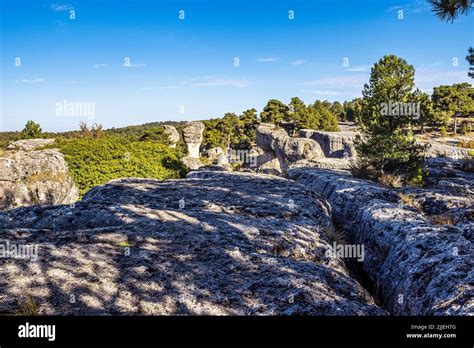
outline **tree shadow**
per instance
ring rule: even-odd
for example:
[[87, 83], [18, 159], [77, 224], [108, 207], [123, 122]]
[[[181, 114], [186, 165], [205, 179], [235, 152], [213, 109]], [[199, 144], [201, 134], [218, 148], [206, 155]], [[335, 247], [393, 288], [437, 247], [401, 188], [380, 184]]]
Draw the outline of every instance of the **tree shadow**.
[[23, 245], [38, 245], [39, 259], [0, 259], [2, 277], [0, 283], [0, 312], [4, 313], [19, 305], [26, 294], [33, 296], [41, 307], [41, 314], [80, 315], [327, 315], [384, 315], [384, 311], [376, 306], [368, 293], [350, 276], [341, 258], [326, 254], [331, 242], [324, 232], [331, 224], [325, 205], [294, 183], [280, 178], [202, 172], [185, 180], [160, 181], [143, 179], [126, 179], [93, 189], [75, 206], [36, 207], [16, 209], [10, 213], [10, 223], [1, 222], [0, 239]]

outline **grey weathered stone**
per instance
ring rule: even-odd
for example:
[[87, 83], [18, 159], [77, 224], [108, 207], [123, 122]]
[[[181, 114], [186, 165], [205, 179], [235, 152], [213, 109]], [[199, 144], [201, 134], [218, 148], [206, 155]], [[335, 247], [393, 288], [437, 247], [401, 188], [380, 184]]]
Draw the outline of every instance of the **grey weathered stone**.
[[285, 130], [281, 128], [277, 129], [275, 125], [262, 123], [257, 127], [256, 136], [256, 140], [257, 146], [266, 152], [274, 151], [279, 145], [279, 143], [283, 143], [283, 141], [289, 137]]
[[461, 159], [469, 156], [469, 148], [463, 148], [455, 146], [441, 144], [435, 143], [430, 143], [428, 148], [426, 152], [427, 156], [432, 157], [444, 157], [456, 159]]
[[170, 143], [171, 141], [170, 147], [172, 148], [176, 148], [176, 146], [179, 140], [180, 139], [179, 134], [175, 127], [174, 127], [170, 125], [164, 125], [164, 131], [169, 137]]
[[[0, 258], [0, 312], [5, 313], [16, 309], [28, 293], [37, 302], [41, 314], [82, 315], [101, 314], [174, 315], [178, 314], [245, 315], [385, 315], [366, 292], [350, 275], [342, 259], [328, 252], [332, 242], [329, 235], [332, 225], [327, 204], [293, 182], [278, 177], [216, 172], [193, 172], [184, 180], [121, 179], [93, 188], [75, 206], [37, 207], [20, 208], [0, 215], [0, 240], [26, 245], [37, 245], [39, 252], [37, 260]], [[71, 295], [75, 296], [75, 303], [70, 302]]]
[[442, 190], [448, 193], [456, 193], [461, 194], [474, 195], [474, 173], [469, 170], [469, 164], [473, 160], [465, 159], [457, 160], [453, 158], [445, 157], [435, 157], [433, 158], [428, 158], [426, 162], [427, 181], [431, 189], [432, 188]]
[[340, 170], [350, 170], [355, 163], [354, 158], [322, 158], [314, 160], [301, 160], [294, 163], [289, 166], [289, 168], [300, 168], [304, 167], [325, 169]]
[[354, 145], [354, 141], [359, 133], [350, 131], [341, 131], [333, 132], [319, 131], [308, 129], [303, 129], [299, 131], [300, 137], [312, 139], [319, 143], [324, 152], [325, 157], [334, 158], [356, 157], [356, 151]]
[[224, 150], [220, 147], [215, 147], [206, 151], [206, 154], [207, 156], [213, 163], [218, 161], [219, 158], [224, 155], [225, 157], [225, 153]]
[[284, 171], [293, 163], [300, 160], [311, 160], [320, 158], [324, 158], [324, 154], [319, 144], [315, 141], [311, 139], [301, 138], [290, 138], [284, 129], [276, 129], [274, 125], [262, 124], [257, 128], [257, 135], [256, 139], [257, 145], [265, 151], [273, 153], [278, 160], [282, 170]]
[[201, 122], [190, 122], [183, 130], [183, 139], [187, 147], [189, 157], [198, 158], [200, 157], [200, 147], [203, 138], [202, 134], [206, 126]]
[[[0, 209], [10, 209], [21, 206], [29, 205], [68, 204], [74, 202], [79, 198], [79, 194], [73, 180], [69, 174], [68, 168], [63, 156], [57, 149], [47, 149], [37, 151], [31, 150], [25, 151], [21, 150], [7, 151], [4, 157], [0, 157]], [[17, 142], [15, 146], [9, 147], [14, 149], [26, 148], [31, 149], [35, 146], [43, 146], [44, 142], [40, 145], [38, 142], [25, 144]]]
[[338, 173], [319, 169], [298, 168], [287, 171], [288, 176], [324, 198], [330, 203], [334, 221], [343, 227], [351, 243], [357, 243], [365, 245], [365, 258], [362, 264], [363, 269], [376, 288], [385, 306], [392, 314], [401, 315], [474, 315], [474, 275], [472, 271], [474, 267], [472, 239], [472, 224], [467, 220], [462, 220], [458, 223], [439, 225], [433, 223], [428, 215], [400, 203], [399, 191], [385, 188], [370, 182], [354, 178], [350, 174]]
[[46, 146], [51, 144], [54, 143], [55, 139], [26, 139], [24, 140], [19, 140], [12, 143], [6, 148], [10, 150], [32, 151], [38, 148]]
[[199, 158], [195, 158], [191, 156], [186, 156], [181, 158], [181, 162], [190, 170], [196, 170], [203, 166], [204, 166], [204, 164]]

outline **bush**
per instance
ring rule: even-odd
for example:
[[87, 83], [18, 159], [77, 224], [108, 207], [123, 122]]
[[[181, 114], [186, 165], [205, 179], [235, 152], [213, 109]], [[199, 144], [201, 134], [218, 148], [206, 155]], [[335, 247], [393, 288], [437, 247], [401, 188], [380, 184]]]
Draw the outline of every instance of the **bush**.
[[441, 126], [440, 128], [440, 132], [442, 137], [446, 137], [448, 133], [447, 134], [447, 130], [445, 126]]
[[95, 186], [103, 184], [113, 179], [125, 177], [139, 177], [161, 179], [169, 179], [185, 177], [186, 169], [179, 159], [181, 154], [178, 150], [169, 148], [165, 145], [150, 141], [138, 141], [128, 137], [106, 136], [102, 138], [85, 138], [69, 139], [59, 138], [51, 147], [58, 148], [64, 154], [71, 174], [82, 195]]
[[41, 138], [42, 136], [42, 130], [40, 125], [31, 120], [28, 120], [23, 130], [21, 131], [20, 136], [21, 139], [26, 139]]
[[162, 144], [166, 145], [170, 145], [171, 141], [169, 140], [169, 136], [166, 132], [164, 126], [160, 126], [158, 127], [145, 130], [143, 134], [139, 139], [141, 141], [152, 141], [159, 142]]
[[399, 188], [404, 185], [415, 186], [424, 186], [424, 179], [423, 175], [422, 170], [417, 168], [417, 171], [411, 175], [409, 179], [395, 174], [385, 173], [382, 171], [375, 168], [370, 162], [365, 159], [359, 159], [355, 164], [351, 165], [350, 170], [354, 177], [374, 181], [384, 186], [394, 188]]
[[461, 125], [459, 132], [460, 134], [465, 135], [469, 133], [471, 130], [471, 126], [470, 128], [469, 122], [463, 122]]

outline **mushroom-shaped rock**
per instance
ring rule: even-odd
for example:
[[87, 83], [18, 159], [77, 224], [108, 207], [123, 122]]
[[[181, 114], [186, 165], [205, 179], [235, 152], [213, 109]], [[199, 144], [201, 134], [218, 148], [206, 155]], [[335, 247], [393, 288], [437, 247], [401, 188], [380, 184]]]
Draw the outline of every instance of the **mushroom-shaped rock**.
[[200, 151], [200, 147], [203, 138], [202, 134], [205, 128], [204, 124], [201, 122], [190, 122], [183, 130], [183, 137], [187, 147], [188, 152], [188, 156], [194, 158], [199, 158]]

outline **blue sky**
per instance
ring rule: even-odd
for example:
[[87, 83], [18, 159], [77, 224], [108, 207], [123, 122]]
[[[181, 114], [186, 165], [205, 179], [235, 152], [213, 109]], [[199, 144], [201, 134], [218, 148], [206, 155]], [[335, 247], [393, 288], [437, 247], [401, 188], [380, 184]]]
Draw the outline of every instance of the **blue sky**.
[[[221, 116], [226, 112], [240, 113], [246, 109], [254, 107], [260, 111], [269, 99], [276, 98], [287, 103], [295, 95], [309, 103], [317, 99], [346, 101], [360, 95], [363, 84], [367, 82], [371, 66], [385, 54], [396, 54], [415, 66], [417, 87], [428, 92], [436, 85], [473, 81], [467, 77], [468, 66], [465, 58], [468, 47], [473, 45], [473, 15], [461, 18], [452, 24], [439, 21], [431, 12], [427, 1], [421, 0], [323, 0], [135, 0], [105, 1], [79, 0], [71, 2], [35, 0], [1, 0], [1, 107], [0, 130], [20, 130], [29, 118], [39, 122], [46, 131], [76, 130], [80, 121], [101, 123], [107, 128], [157, 121], [204, 119]], [[94, 105], [94, 116], [86, 116], [79, 111], [71, 115], [57, 114], [57, 104], [65, 102]], [[179, 18], [180, 10], [184, 10], [184, 19]], [[71, 9], [76, 17], [71, 19]]]

